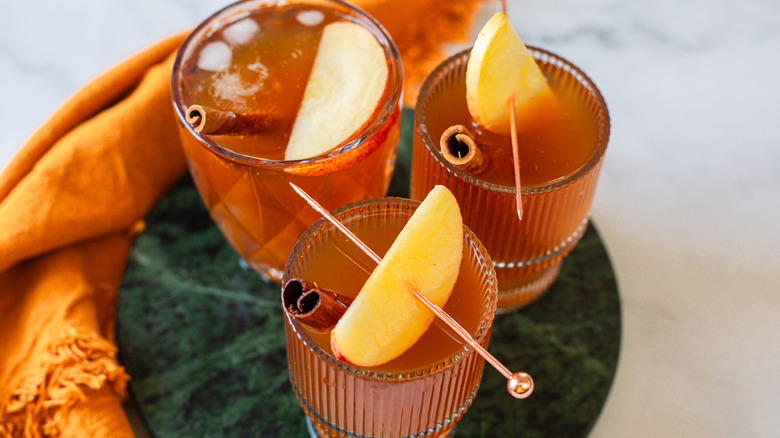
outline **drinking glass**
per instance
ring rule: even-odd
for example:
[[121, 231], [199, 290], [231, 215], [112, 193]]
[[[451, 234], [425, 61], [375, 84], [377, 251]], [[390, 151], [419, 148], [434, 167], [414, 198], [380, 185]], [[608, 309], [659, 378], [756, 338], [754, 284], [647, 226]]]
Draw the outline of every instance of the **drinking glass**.
[[[516, 211], [516, 186], [490, 183], [455, 166], [444, 158], [439, 149], [439, 140], [431, 131], [431, 122], [448, 116], [429, 109], [444, 99], [454, 83], [462, 83], [465, 90], [465, 74], [470, 51], [466, 50], [447, 59], [432, 72], [424, 82], [416, 105], [410, 193], [413, 199], [421, 199], [436, 184], [446, 185], [458, 200], [465, 224], [478, 236], [491, 255], [498, 277], [499, 296], [498, 301], [499, 313], [526, 306], [546, 292], [558, 275], [562, 261], [581, 238], [588, 224], [588, 216], [610, 132], [610, 120], [606, 104], [600, 92], [588, 76], [570, 62], [545, 50], [529, 47], [530, 51], [548, 80], [557, 84], [558, 89], [573, 93], [584, 105], [585, 111], [595, 124], [596, 145], [588, 159], [573, 172], [562, 174], [546, 183], [522, 186], [523, 218], [519, 221]], [[512, 166], [511, 156], [503, 165]]]
[[[395, 163], [399, 133], [402, 87], [402, 69], [399, 54], [390, 37], [374, 19], [353, 6], [339, 0], [295, 0], [284, 2], [257, 0], [238, 1], [217, 12], [197, 27], [181, 46], [174, 64], [171, 84], [173, 105], [179, 121], [180, 137], [193, 180], [211, 216], [229, 243], [250, 266], [270, 280], [279, 281], [284, 264], [296, 240], [319, 216], [287, 185], [291, 181], [316, 197], [326, 208], [332, 209], [357, 200], [380, 197], [386, 194]], [[245, 19], [270, 15], [282, 15], [297, 7], [312, 8], [334, 14], [365, 27], [376, 37], [383, 49], [389, 71], [387, 86], [377, 108], [367, 123], [347, 143], [320, 155], [302, 160], [279, 160], [262, 158], [245, 153], [232, 146], [244, 141], [264, 141], [262, 136], [254, 138], [237, 135], [210, 136], [198, 133], [185, 119], [188, 106], [195, 104], [191, 76], [197, 73], [197, 61], [206, 41], [222, 29]], [[261, 61], [247, 67], [262, 73]], [[296, 115], [284, 114], [289, 125]], [[250, 108], [246, 111], [261, 111], [265, 108]], [[265, 23], [261, 22], [257, 28], [264, 29]], [[276, 43], [269, 38], [272, 50]], [[265, 38], [261, 31], [258, 38]]]
[[[309, 329], [288, 314], [284, 322], [291, 387], [310, 422], [310, 429], [319, 436], [352, 437], [388, 436], [403, 437], [428, 437], [447, 436], [471, 404], [478, 390], [484, 365], [483, 358], [452, 335], [444, 325], [436, 320], [412, 348], [396, 359], [380, 367], [364, 368], [337, 360], [329, 348], [329, 332], [321, 333]], [[283, 279], [301, 278], [341, 294], [352, 296], [357, 293], [375, 264], [328, 222], [319, 219], [298, 241], [285, 267]], [[466, 328], [481, 345], [487, 347], [496, 308], [497, 293], [495, 275], [488, 253], [471, 231], [464, 227], [464, 250], [460, 273], [451, 297], [443, 308]], [[388, 249], [392, 241], [420, 202], [397, 198], [383, 198], [355, 203], [335, 211], [334, 215], [380, 256]]]

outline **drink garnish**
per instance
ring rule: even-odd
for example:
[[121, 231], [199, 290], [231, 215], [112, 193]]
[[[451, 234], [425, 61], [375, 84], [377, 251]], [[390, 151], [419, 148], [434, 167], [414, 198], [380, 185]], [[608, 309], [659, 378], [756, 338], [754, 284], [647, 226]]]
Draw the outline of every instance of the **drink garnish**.
[[279, 121], [280, 117], [264, 111], [258, 111], [246, 114], [239, 114], [229, 111], [224, 111], [200, 105], [192, 105], [186, 109], [185, 119], [192, 127], [196, 133], [207, 135], [241, 134], [266, 130], [272, 127], [275, 122]]
[[458, 204], [453, 195], [443, 186], [436, 186], [426, 197], [413, 213], [358, 293], [353, 303], [330, 333], [331, 347], [337, 358], [359, 366], [370, 367], [382, 365], [398, 357], [414, 345], [429, 328], [435, 317], [417, 301], [411, 293], [411, 289], [416, 289], [437, 305], [442, 306], [448, 301], [459, 274], [463, 255], [464, 239], [463, 224]]
[[[511, 373], [503, 364], [472, 338], [470, 334], [455, 320], [442, 310], [440, 306], [432, 302], [415, 288], [410, 288], [411, 295], [412, 295], [438, 318], [447, 325], [450, 329], [479, 354], [492, 366], [498, 370], [507, 380], [507, 390], [515, 399], [524, 399], [532, 394], [534, 386], [534, 382], [530, 375], [524, 372]], [[382, 262], [381, 258], [314, 199], [291, 181], [290, 186], [318, 212], [338, 229], [344, 233], [348, 239], [354, 243], [378, 264]], [[447, 190], [442, 186], [436, 186], [434, 190]], [[339, 356], [339, 352], [334, 351], [335, 355]]]
[[[466, 69], [466, 99], [470, 114], [477, 123], [488, 130], [501, 134], [510, 134], [510, 111], [513, 107], [522, 122], [524, 114], [535, 111], [538, 104], [554, 98], [545, 76], [529, 51], [504, 14], [497, 13], [488, 20], [479, 33], [471, 50]], [[514, 97], [514, 103], [511, 108], [507, 103]]]
[[415, 296], [450, 328], [454, 332], [466, 342], [470, 346], [480, 353], [485, 360], [489, 363], [507, 379], [507, 391], [515, 398], [521, 399], [529, 397], [533, 391], [534, 383], [530, 375], [524, 372], [519, 372], [513, 373], [472, 338], [471, 335], [450, 316], [439, 307], [429, 301], [426, 297], [415, 290], [412, 290]]
[[486, 164], [482, 153], [473, 136], [464, 125], [453, 125], [443, 132], [440, 141], [440, 151], [445, 159], [462, 170], [475, 174], [483, 170]]
[[298, 278], [294, 278], [287, 281], [282, 288], [281, 299], [286, 312], [303, 324], [316, 331], [324, 332], [330, 329], [337, 323], [353, 300], [351, 298], [340, 295], [328, 289], [320, 288], [309, 282]]
[[467, 103], [470, 114], [478, 124], [491, 131], [511, 135], [518, 217], [522, 220], [523, 210], [521, 189], [520, 158], [518, 153], [517, 130], [517, 114], [521, 116], [537, 109], [539, 105], [555, 98], [542, 71], [519, 36], [512, 27], [505, 13], [497, 13], [489, 19], [480, 32], [471, 51], [466, 71], [466, 85]]
[[320, 155], [346, 142], [365, 126], [376, 112], [386, 88], [389, 72], [384, 49], [372, 32], [360, 25], [352, 22], [334, 22], [325, 26], [318, 47], [312, 70], [308, 79], [302, 101], [294, 122], [285, 153], [285, 160], [300, 160]]

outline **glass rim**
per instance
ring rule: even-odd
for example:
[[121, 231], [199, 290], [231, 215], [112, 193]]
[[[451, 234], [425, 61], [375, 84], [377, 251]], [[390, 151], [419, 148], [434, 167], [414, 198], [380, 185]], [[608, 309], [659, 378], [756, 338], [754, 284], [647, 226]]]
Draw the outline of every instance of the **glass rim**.
[[[349, 374], [374, 380], [399, 382], [417, 379], [441, 372], [468, 358], [472, 354], [478, 354], [471, 347], [464, 343], [460, 348], [448, 356], [434, 363], [406, 372], [380, 372], [341, 361], [325, 351], [308, 335], [299, 322], [292, 318], [285, 311], [285, 317], [295, 334], [308, 350], [330, 365]], [[498, 289], [495, 269], [489, 254], [475, 234], [464, 224], [464, 232], [465, 242], [484, 262], [490, 271], [489, 277], [492, 283], [489, 287], [489, 301], [487, 307], [483, 309], [475, 332], [469, 334], [480, 344], [490, 332], [497, 308]], [[412, 208], [419, 206], [420, 201], [397, 197], [385, 197], [364, 200], [349, 204], [336, 209], [331, 213], [337, 218], [349, 212], [363, 208], [382, 205]], [[313, 223], [299, 239], [291, 252], [285, 267], [283, 276], [287, 275], [288, 267], [296, 260], [297, 256], [308, 244], [308, 239], [322, 228], [328, 226], [335, 227], [323, 217]]]
[[[190, 32], [179, 47], [174, 62], [170, 82], [171, 99], [179, 123], [204, 147], [231, 161], [258, 167], [266, 167], [284, 168], [293, 166], [323, 162], [342, 155], [359, 147], [382, 129], [384, 124], [401, 107], [403, 88], [403, 69], [399, 51], [386, 29], [373, 17], [361, 9], [342, 0], [294, 0], [290, 2], [280, 2], [276, 0], [239, 0], [220, 9], [209, 16]], [[333, 149], [313, 157], [294, 160], [273, 160], [260, 158], [236, 152], [217, 143], [208, 136], [195, 132], [194, 128], [186, 121], [185, 109], [182, 105], [179, 87], [180, 71], [183, 63], [190, 55], [195, 43], [215, 29], [231, 23], [235, 20], [245, 18], [241, 13], [256, 5], [258, 9], [288, 4], [310, 4], [335, 5], [338, 12], [349, 14], [346, 18], [363, 26], [371, 32], [383, 48], [389, 69], [388, 82], [392, 82], [392, 87], [384, 96], [381, 110], [374, 112], [365, 129], [351, 140]]]
[[[551, 191], [570, 184], [583, 177], [595, 166], [600, 162], [606, 150], [610, 135], [611, 125], [609, 110], [601, 92], [589, 76], [571, 62], [562, 57], [551, 52], [531, 45], [526, 45], [529, 51], [536, 61], [541, 60], [547, 64], [554, 63], [563, 68], [565, 75], [573, 77], [591, 93], [599, 107], [603, 108], [604, 122], [598, 131], [598, 142], [594, 152], [585, 163], [572, 172], [560, 178], [544, 184], [522, 187], [521, 192], [524, 196]], [[488, 182], [478, 178], [459, 168], [443, 158], [436, 143], [432, 139], [427, 129], [427, 124], [425, 112], [421, 111], [425, 102], [425, 97], [434, 84], [434, 78], [440, 74], [452, 64], [459, 61], [467, 62], [470, 56], [471, 48], [467, 48], [447, 58], [441, 63], [427, 76], [422, 85], [416, 101], [414, 127], [418, 132], [423, 143], [437, 162], [457, 177], [471, 184], [493, 192], [515, 196], [516, 190], [515, 185], [507, 186]]]

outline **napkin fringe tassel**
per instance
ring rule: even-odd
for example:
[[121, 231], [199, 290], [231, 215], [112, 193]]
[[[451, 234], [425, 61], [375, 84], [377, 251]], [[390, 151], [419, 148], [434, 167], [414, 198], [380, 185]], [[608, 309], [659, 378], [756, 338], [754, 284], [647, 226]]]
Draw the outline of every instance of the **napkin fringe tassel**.
[[31, 438], [56, 437], [60, 435], [60, 424], [66, 417], [68, 411], [76, 402], [87, 400], [83, 388], [97, 390], [108, 382], [120, 397], [124, 397], [129, 377], [116, 358], [117, 347], [93, 331], [70, 326], [66, 331], [66, 335], [49, 345], [44, 358], [39, 367], [28, 372], [21, 382], [12, 392], [4, 410], [0, 424], [0, 437], [27, 437]]

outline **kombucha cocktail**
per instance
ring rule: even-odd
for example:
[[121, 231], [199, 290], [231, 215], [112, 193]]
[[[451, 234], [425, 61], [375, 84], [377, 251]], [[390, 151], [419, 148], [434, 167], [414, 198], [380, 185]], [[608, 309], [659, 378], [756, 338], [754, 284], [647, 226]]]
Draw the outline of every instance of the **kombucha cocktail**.
[[[330, 210], [357, 200], [385, 196], [395, 162], [399, 131], [402, 79], [400, 60], [392, 41], [377, 22], [357, 9], [338, 0], [295, 0], [287, 2], [253, 1], [238, 2], [216, 13], [197, 28], [182, 45], [174, 67], [172, 86], [174, 107], [180, 121], [180, 136], [193, 179], [213, 219], [229, 242], [248, 264], [270, 279], [279, 281], [282, 268], [296, 240], [318, 217], [288, 186], [291, 181], [315, 196]], [[354, 129], [341, 139], [331, 134], [334, 125], [347, 126], [345, 112], [329, 102], [359, 100], [342, 88], [330, 89], [331, 83], [312, 84], [327, 32], [335, 24], [355, 24], [366, 30], [381, 49], [378, 62], [386, 66], [386, 78], [378, 91], [376, 104], [359, 115]], [[314, 132], [315, 140], [336, 142], [314, 156], [291, 157], [289, 152], [297, 126], [316, 126], [315, 122], [296, 123], [303, 115], [321, 112], [321, 132]], [[193, 104], [246, 121], [238, 130], [197, 131], [189, 119], [188, 110]], [[326, 59], [355, 50], [351, 44], [343, 43], [335, 48], [331, 44]], [[327, 120], [322, 117], [335, 117], [337, 124]], [[356, 69], [347, 68], [347, 73], [355, 74]], [[358, 90], [358, 97], [369, 90]], [[304, 148], [313, 141], [304, 140]]]
[[[415, 344], [395, 359], [375, 367], [360, 367], [338, 360], [331, 349], [330, 331], [313, 331], [288, 314], [284, 322], [292, 389], [319, 436], [353, 437], [358, 436], [446, 436], [473, 401], [480, 383], [485, 360], [469, 349], [441, 323], [435, 321]], [[327, 221], [319, 220], [303, 235], [295, 247], [285, 268], [284, 279], [302, 278], [346, 297], [356, 296], [377, 264]], [[482, 346], [487, 347], [496, 306], [497, 293], [495, 276], [490, 257], [474, 235], [464, 227], [463, 257], [455, 286], [444, 309], [464, 326]], [[381, 257], [420, 203], [395, 197], [354, 203], [337, 211], [334, 215]]]
[[[536, 112], [518, 119], [518, 146], [521, 165], [523, 216], [521, 221], [516, 211], [516, 193], [510, 136], [489, 131], [475, 122], [468, 108], [466, 94], [466, 70], [470, 52], [464, 51], [443, 62], [425, 81], [416, 105], [414, 143], [410, 190], [412, 199], [420, 199], [436, 184], [446, 185], [458, 199], [465, 224], [478, 236], [490, 254], [496, 269], [499, 285], [499, 311], [521, 307], [535, 300], [547, 290], [558, 274], [562, 260], [578, 242], [587, 227], [589, 211], [609, 134], [609, 117], [606, 105], [598, 89], [584, 73], [567, 61], [549, 52], [529, 47], [530, 54], [535, 58], [556, 98], [557, 104], [539, 105]], [[484, 164], [476, 171], [462, 169], [445, 159], [440, 150], [440, 137], [450, 126], [462, 125], [471, 132], [484, 157]]]

